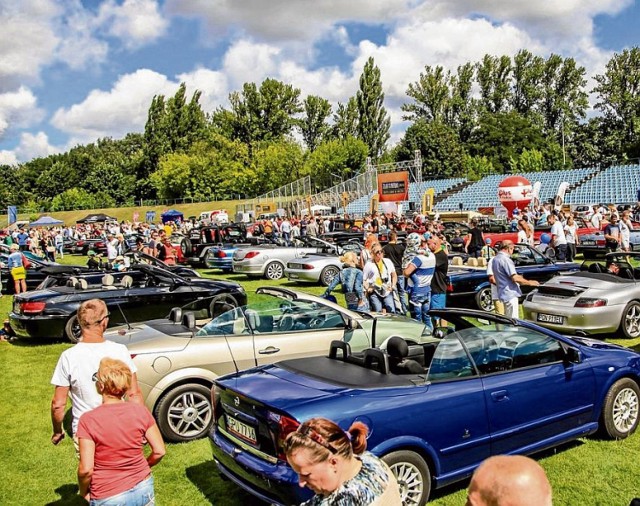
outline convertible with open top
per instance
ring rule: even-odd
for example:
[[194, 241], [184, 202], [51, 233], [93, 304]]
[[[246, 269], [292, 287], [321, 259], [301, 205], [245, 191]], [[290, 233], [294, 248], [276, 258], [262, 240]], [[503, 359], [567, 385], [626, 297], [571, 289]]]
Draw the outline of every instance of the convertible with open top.
[[11, 328], [18, 337], [29, 338], [66, 338], [75, 343], [81, 335], [77, 317], [77, 310], [83, 301], [95, 298], [103, 299], [110, 313], [109, 324], [114, 325], [148, 320], [167, 316], [174, 306], [180, 306], [194, 301], [198, 309], [205, 309], [212, 315], [218, 302], [223, 302], [235, 306], [246, 304], [246, 292], [238, 283], [226, 281], [200, 278], [186, 278], [164, 269], [146, 264], [138, 264], [123, 272], [113, 272], [93, 271], [83, 267], [63, 266], [54, 266], [43, 269], [50, 274], [41, 284], [41, 289], [16, 295], [9, 316]]
[[360, 351], [380, 343], [372, 342], [372, 335], [384, 340], [398, 331], [418, 342], [425, 342], [431, 339], [423, 324], [400, 315], [373, 314], [354, 312], [320, 297], [279, 287], [260, 287], [249, 305], [233, 308], [220, 303], [214, 312], [218, 316], [208, 321], [206, 312], [199, 311], [196, 304], [171, 310], [170, 317], [108, 330], [106, 338], [127, 345], [137, 369], [138, 380], [146, 405], [154, 415], [165, 439], [172, 441], [183, 441], [204, 437], [210, 428], [213, 419], [210, 392], [214, 379], [228, 373], [288, 358], [323, 355], [333, 340], [348, 342], [351, 349]]
[[448, 309], [431, 312], [449, 322], [446, 328], [437, 328], [433, 337], [420, 343], [405, 336], [385, 339], [384, 345], [355, 352], [346, 342], [333, 342], [327, 356], [281, 361], [217, 379], [213, 389], [215, 425], [210, 435], [214, 459], [221, 474], [261, 500], [278, 505], [297, 504], [309, 498], [311, 491], [299, 487], [298, 477], [285, 460], [282, 444], [288, 433], [310, 417], [329, 417], [346, 430], [357, 419], [369, 426], [368, 450], [385, 460], [398, 478], [404, 505], [425, 505], [432, 490], [467, 478], [484, 459], [495, 454], [532, 454], [600, 431], [607, 436], [621, 440], [634, 432], [638, 426], [640, 391], [640, 354], [627, 348], [581, 337], [569, 338], [531, 323], [479, 311]]

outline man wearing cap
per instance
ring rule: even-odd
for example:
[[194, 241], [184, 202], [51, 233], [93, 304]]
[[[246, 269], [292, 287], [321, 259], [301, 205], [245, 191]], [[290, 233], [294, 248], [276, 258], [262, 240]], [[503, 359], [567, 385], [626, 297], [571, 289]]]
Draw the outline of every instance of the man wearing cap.
[[127, 400], [143, 404], [142, 398], [137, 380], [136, 369], [126, 346], [106, 340], [103, 335], [108, 325], [109, 313], [105, 303], [98, 298], [83, 302], [80, 306], [77, 315], [82, 334], [81, 340], [76, 345], [62, 353], [56, 366], [51, 382], [55, 389], [51, 405], [51, 416], [53, 431], [51, 441], [55, 446], [65, 437], [62, 427], [68, 396], [72, 403], [72, 432], [75, 438], [79, 419], [82, 414], [95, 408], [102, 404], [102, 397], [98, 393], [95, 386], [95, 374], [98, 370], [100, 360], [105, 357], [120, 359], [128, 365], [132, 373], [131, 387], [127, 394]]

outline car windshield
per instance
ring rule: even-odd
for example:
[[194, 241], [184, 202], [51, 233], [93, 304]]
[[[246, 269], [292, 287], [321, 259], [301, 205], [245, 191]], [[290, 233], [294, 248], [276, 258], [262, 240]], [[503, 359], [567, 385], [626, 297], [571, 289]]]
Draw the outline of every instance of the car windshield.
[[340, 311], [325, 305], [306, 300], [288, 300], [277, 296], [265, 294], [257, 294], [251, 304], [229, 310], [221, 314], [202, 327], [195, 335], [200, 336], [233, 335], [254, 333], [289, 332], [324, 329], [346, 328], [345, 320]]

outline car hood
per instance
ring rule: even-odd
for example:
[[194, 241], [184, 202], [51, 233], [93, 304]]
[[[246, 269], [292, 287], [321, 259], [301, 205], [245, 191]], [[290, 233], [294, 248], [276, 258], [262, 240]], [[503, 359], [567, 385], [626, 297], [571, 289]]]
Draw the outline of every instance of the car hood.
[[109, 329], [105, 334], [105, 339], [125, 345], [132, 354], [138, 354], [168, 352], [177, 352], [183, 350], [189, 343], [193, 336], [192, 332], [184, 326], [177, 324], [165, 319], [160, 320], [155, 320], [142, 324], [133, 324], [129, 326], [125, 325]]

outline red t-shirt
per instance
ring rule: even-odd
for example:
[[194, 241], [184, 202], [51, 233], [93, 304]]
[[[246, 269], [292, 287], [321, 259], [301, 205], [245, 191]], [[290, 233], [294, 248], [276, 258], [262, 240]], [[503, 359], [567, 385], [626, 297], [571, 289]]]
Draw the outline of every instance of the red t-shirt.
[[146, 478], [151, 471], [142, 451], [144, 434], [154, 423], [154, 419], [146, 407], [128, 402], [104, 404], [80, 416], [77, 434], [78, 439], [91, 439], [95, 444], [94, 470], [91, 481], [90, 493], [91, 499], [104, 499], [121, 493], [128, 490]]

